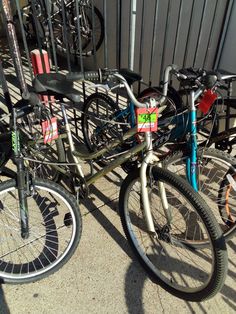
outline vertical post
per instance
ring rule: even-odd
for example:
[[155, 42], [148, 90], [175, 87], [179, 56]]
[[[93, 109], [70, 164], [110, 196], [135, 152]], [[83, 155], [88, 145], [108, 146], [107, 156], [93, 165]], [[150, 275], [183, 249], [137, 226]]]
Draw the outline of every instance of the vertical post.
[[45, 6], [46, 4], [46, 10], [48, 21], [48, 25], [50, 38], [52, 50], [53, 59], [56, 72], [58, 72], [58, 67], [56, 51], [55, 41], [53, 29], [52, 24], [52, 14], [54, 14], [54, 11], [52, 11], [52, 5], [51, 1], [46, 1]]
[[95, 29], [95, 21], [94, 4], [94, 0], [91, 0], [92, 16], [92, 35], [93, 53], [94, 64], [94, 68], [97, 68], [97, 63], [96, 46]]
[[[46, 67], [44, 61], [43, 54], [42, 50], [44, 37], [44, 29], [41, 24], [38, 18], [37, 5], [37, 1], [35, 0], [31, 0], [31, 6], [33, 15], [33, 19], [34, 29], [36, 33], [37, 42], [39, 51], [40, 51], [41, 61], [42, 59], [43, 72], [46, 72]], [[44, 10], [44, 9], [41, 5], [41, 10], [45, 11]]]
[[61, 3], [62, 14], [63, 26], [63, 41], [65, 42], [66, 50], [67, 64], [69, 72], [71, 72], [71, 67], [70, 50], [71, 50], [69, 45], [68, 38], [67, 24], [66, 15], [66, 9], [65, 5], [64, 0], [62, 0]]
[[20, 5], [18, 0], [15, 0], [16, 7], [19, 20], [20, 26], [22, 37], [23, 42], [26, 55], [26, 56], [28, 63], [29, 70], [31, 78], [32, 81], [33, 79], [33, 73], [30, 60], [29, 48], [28, 47], [26, 36], [24, 27], [21, 12]]
[[137, 0], [131, 0], [130, 20], [130, 24], [129, 41], [129, 56], [128, 65], [129, 69], [133, 70], [134, 68], [134, 59], [135, 41], [135, 36], [136, 18]]
[[12, 104], [8, 88], [6, 79], [4, 73], [2, 63], [0, 58], [0, 80], [2, 87], [3, 92], [6, 104], [7, 107], [9, 112], [11, 112], [12, 108]]
[[76, 14], [77, 28], [78, 38], [79, 52], [80, 64], [80, 68], [81, 72], [84, 72], [83, 60], [82, 51], [82, 44], [81, 33], [80, 16], [79, 4], [79, 0], [76, 0], [76, 4], [75, 2], [76, 8]]
[[152, 69], [152, 65], [154, 57], [156, 42], [156, 38], [158, 33], [157, 28], [158, 15], [159, 5], [159, 0], [156, 0], [155, 13], [153, 29], [152, 40], [152, 46], [150, 62], [149, 71], [149, 85], [151, 85]]
[[223, 48], [225, 41], [228, 28], [230, 19], [231, 18], [234, 2], [234, 0], [229, 0], [227, 5], [226, 12], [224, 20], [224, 24], [223, 29], [221, 33], [221, 36], [217, 51], [217, 54], [215, 59], [214, 66], [213, 68], [216, 69], [220, 66], [219, 65], [223, 50]]
[[108, 60], [107, 43], [107, 0], [103, 0], [103, 6], [104, 10], [103, 8], [104, 16], [104, 63], [105, 67], [108, 67]]
[[21, 90], [25, 96], [28, 95], [28, 90], [23, 71], [23, 69], [19, 47], [14, 26], [12, 13], [10, 5], [10, 1], [6, 0], [2, 0], [3, 15], [7, 27], [9, 43], [10, 49], [15, 62], [14, 61], [16, 73], [20, 84]]
[[117, 0], [117, 24], [116, 41], [116, 65], [118, 69], [120, 69], [121, 59], [121, 0]]

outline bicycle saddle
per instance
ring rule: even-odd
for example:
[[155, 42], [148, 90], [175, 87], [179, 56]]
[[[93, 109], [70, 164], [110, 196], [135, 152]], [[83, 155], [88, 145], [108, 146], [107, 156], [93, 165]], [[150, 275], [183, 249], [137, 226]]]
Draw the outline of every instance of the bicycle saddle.
[[131, 85], [135, 82], [137, 81], [141, 81], [142, 80], [142, 76], [141, 76], [133, 71], [129, 69], [120, 69], [119, 72], [126, 80], [127, 81], [129, 85]]
[[67, 80], [65, 75], [58, 73], [45, 73], [41, 74], [38, 74], [35, 78], [33, 82], [33, 86], [35, 90], [35, 92], [39, 94], [55, 96], [58, 95], [67, 98], [72, 101], [76, 103], [80, 101], [80, 97], [79, 92], [75, 89], [73, 87], [73, 82]]
[[219, 69], [221, 70], [217, 70], [217, 72], [220, 76], [220, 79], [223, 80], [236, 80], [236, 74], [225, 70]]

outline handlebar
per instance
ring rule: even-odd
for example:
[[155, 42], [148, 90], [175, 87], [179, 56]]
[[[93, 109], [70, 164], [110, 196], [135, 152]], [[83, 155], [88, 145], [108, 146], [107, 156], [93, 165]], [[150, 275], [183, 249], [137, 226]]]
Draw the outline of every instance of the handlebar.
[[204, 89], [212, 89], [213, 87], [221, 85], [220, 80], [221, 82], [222, 78], [219, 72], [215, 71], [207, 71], [201, 68], [196, 69], [192, 68], [184, 68], [177, 71], [172, 72], [177, 78], [181, 83], [183, 85], [187, 85], [191, 87], [197, 86], [201, 86]]
[[[135, 106], [139, 108], [153, 107], [157, 106], [156, 101], [151, 101], [151, 103], [142, 103], [138, 101], [125, 78], [121, 75], [117, 69], [100, 69], [96, 71], [88, 71], [83, 73], [81, 72], [74, 72], [67, 74], [66, 78], [70, 81], [77, 81], [86, 80], [90, 81], [94, 83], [107, 84], [116, 83], [118, 82], [121, 86], [125, 88], [131, 101], [135, 104]], [[161, 106], [165, 102], [167, 94], [168, 89], [168, 85], [171, 72], [177, 70], [177, 65], [170, 65], [166, 67], [164, 75], [164, 83], [162, 97], [158, 102]]]

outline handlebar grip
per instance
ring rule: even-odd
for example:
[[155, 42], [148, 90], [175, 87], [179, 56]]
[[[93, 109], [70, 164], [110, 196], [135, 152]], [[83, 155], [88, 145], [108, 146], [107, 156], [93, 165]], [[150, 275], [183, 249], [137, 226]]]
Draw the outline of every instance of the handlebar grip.
[[89, 81], [96, 83], [103, 83], [108, 81], [113, 78], [114, 78], [114, 74], [118, 73], [118, 70], [116, 69], [99, 69], [95, 71], [87, 71], [83, 73], [81, 72], [76, 72], [68, 73], [66, 76], [67, 80], [72, 81], [86, 80]]
[[67, 80], [72, 81], [78, 81], [85, 80], [93, 82], [101, 82], [101, 73], [100, 75], [99, 71], [87, 71], [83, 73], [81, 72], [73, 72], [66, 75]]
[[33, 92], [27, 92], [29, 93], [25, 94], [23, 92], [22, 97], [23, 100], [28, 102], [29, 105], [34, 106], [38, 105], [40, 102], [40, 100], [37, 94]]
[[66, 76], [66, 79], [70, 81], [75, 81], [84, 80], [85, 78], [84, 79], [84, 74], [81, 72], [70, 72], [72, 73], [68, 73]]

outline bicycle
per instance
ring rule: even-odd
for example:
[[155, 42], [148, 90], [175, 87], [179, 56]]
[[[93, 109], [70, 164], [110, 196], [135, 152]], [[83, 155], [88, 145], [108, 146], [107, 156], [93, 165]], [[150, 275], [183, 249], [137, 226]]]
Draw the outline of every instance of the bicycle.
[[[233, 95], [233, 83], [236, 79], [236, 74], [234, 73], [223, 70], [219, 70], [215, 71], [221, 84], [217, 86], [218, 97], [207, 116], [204, 116], [204, 120], [200, 116], [201, 124], [199, 127], [199, 132], [203, 138], [207, 139], [200, 145], [209, 147], [213, 146], [218, 149], [231, 153], [236, 142], [236, 127], [232, 127], [229, 122], [236, 117], [235, 113], [230, 113], [231, 109], [235, 110], [236, 106], [235, 99]], [[188, 97], [191, 90], [196, 89], [196, 81], [201, 80], [202, 76], [208, 72], [203, 69], [197, 69], [189, 68], [180, 70], [186, 73], [192, 78], [188, 80], [180, 80], [180, 84], [179, 91], [170, 86], [168, 88], [168, 96], [175, 105], [177, 111], [185, 110], [183, 109], [188, 107]], [[156, 97], [162, 92], [162, 88], [158, 87], [151, 87], [141, 92], [140, 97], [148, 97], [148, 95], [152, 95]], [[226, 91], [228, 95], [223, 95], [220, 90]]]
[[[69, 84], [67, 78], [57, 73], [38, 75], [35, 80], [35, 89], [37, 93], [52, 94], [59, 100], [64, 121], [65, 136], [68, 140], [70, 154], [74, 162], [71, 168], [67, 168], [69, 177], [74, 177], [73, 181], [78, 195], [82, 196], [88, 194], [88, 187], [96, 180], [127, 160], [134, 154], [143, 151], [144, 155], [141, 168], [128, 175], [122, 186], [119, 199], [121, 220], [129, 242], [151, 277], [169, 291], [179, 297], [194, 301], [198, 301], [211, 297], [217, 293], [223, 285], [227, 269], [227, 255], [225, 243], [222, 233], [207, 205], [201, 198], [187, 183], [168, 171], [157, 167], [151, 162], [159, 162], [152, 151], [152, 132], [147, 132], [142, 142], [112, 162], [100, 171], [85, 178], [78, 157], [88, 160], [92, 160], [118, 145], [136, 134], [136, 128], [128, 131], [121, 139], [117, 139], [106, 148], [92, 154], [82, 154], [74, 149], [74, 143], [62, 98], [78, 99], [78, 93], [73, 92], [73, 82]], [[34, 251], [28, 250], [21, 242], [34, 235], [31, 223], [31, 206], [27, 207], [28, 202], [33, 200], [44, 183], [37, 180], [24, 167], [24, 163], [28, 159], [21, 154], [19, 145], [20, 141], [16, 120], [19, 115], [25, 115], [32, 105], [50, 113], [49, 107], [41, 107], [38, 97], [34, 94], [28, 92], [24, 79], [18, 45], [15, 39], [9, 4], [7, 0], [3, 0], [2, 3], [8, 25], [10, 45], [16, 56], [16, 69], [22, 88], [22, 95], [27, 104], [17, 109], [13, 108], [13, 142], [14, 160], [18, 168], [16, 181], [7, 181], [0, 184], [1, 215], [5, 215], [10, 208], [8, 219], [12, 218], [13, 229], [18, 232], [13, 238], [8, 232], [1, 243], [1, 252], [8, 250], [0, 255], [0, 277], [3, 282], [18, 282], [33, 281], [59, 268], [73, 252], [78, 240], [81, 227], [78, 210], [74, 208], [75, 202], [72, 196], [72, 203], [65, 202], [67, 210], [63, 212], [61, 224], [66, 232], [77, 227], [77, 233], [73, 231], [69, 243], [69, 247], [60, 257], [50, 254], [51, 259], [45, 258], [50, 252], [45, 252], [42, 247], [36, 247], [36, 253], [43, 252], [40, 256], [46, 259], [46, 265], [40, 263], [41, 271], [36, 271], [34, 254], [31, 258], [31, 263], [22, 263], [21, 259], [16, 261], [16, 256], [9, 255], [8, 239], [15, 244], [20, 241], [17, 252], [21, 249], [27, 249], [21, 258], [27, 258]], [[46, 227], [46, 231], [54, 230], [53, 236], [59, 237], [55, 232], [54, 226], [58, 211], [47, 212], [50, 201], [46, 205], [46, 210], [39, 211], [43, 217], [36, 226], [35, 231]], [[46, 184], [45, 191], [50, 191], [47, 197], [59, 197], [59, 203], [67, 197], [58, 186], [50, 181], [50, 185]], [[137, 101], [124, 78], [111, 73], [121, 80], [135, 104], [140, 107], [147, 107]], [[12, 198], [14, 188], [17, 193], [16, 197], [8, 203], [4, 192]], [[101, 76], [96, 71], [88, 74], [96, 79]], [[54, 253], [58, 251], [58, 241], [54, 242]], [[150, 100], [151, 107], [156, 107], [156, 100]], [[52, 130], [50, 120], [47, 119], [48, 131]], [[82, 77], [73, 73], [72, 81]], [[52, 135], [51, 140], [55, 133], [46, 132], [46, 139]], [[44, 213], [49, 218], [49, 226], [45, 220]], [[6, 154], [2, 154], [4, 165], [6, 161]], [[157, 206], [157, 210], [151, 210], [151, 206]], [[46, 249], [51, 242], [46, 240]], [[145, 114], [140, 119], [144, 119], [149, 115]], [[20, 217], [21, 223], [16, 219], [17, 223], [13, 220]], [[60, 164], [57, 171], [63, 170]], [[12, 209], [9, 204], [15, 204], [16, 200], [16, 204]], [[19, 203], [21, 211], [15, 212], [18, 208]], [[21, 112], [16, 115], [15, 110]]]
[[[153, 96], [158, 100], [164, 97], [168, 98], [166, 103], [167, 108], [162, 111], [162, 116], [159, 120], [159, 129], [154, 138], [154, 146], [156, 151], [166, 143], [173, 143], [173, 145], [168, 145], [169, 149], [168, 156], [159, 154], [160, 159], [164, 162], [165, 167], [169, 167], [173, 171], [177, 171], [174, 166], [178, 167], [178, 174], [188, 179], [195, 190], [203, 194], [206, 201], [210, 203], [217, 219], [224, 233], [225, 238], [228, 242], [236, 232], [236, 223], [234, 205], [234, 190], [231, 183], [234, 182], [236, 159], [229, 155], [218, 150], [206, 147], [210, 145], [214, 139], [210, 139], [201, 143], [198, 149], [196, 134], [197, 130], [196, 125], [197, 118], [196, 113], [195, 103], [199, 96], [204, 94], [205, 89], [214, 90], [219, 86], [219, 79], [213, 80], [213, 85], [207, 82], [212, 80], [215, 76], [215, 72], [204, 73], [204, 81], [201, 81], [198, 73], [199, 89], [194, 88], [189, 93], [194, 92], [191, 106], [181, 108], [175, 105], [179, 95], [167, 86], [170, 78], [165, 75], [165, 90], [161, 93], [159, 88], [150, 88], [144, 91], [139, 97], [143, 102]], [[102, 93], [95, 93], [86, 98], [82, 112], [82, 128], [85, 142], [90, 152], [92, 152], [103, 147], [113, 138], [119, 135], [135, 125], [134, 105], [130, 102], [127, 108], [121, 109], [109, 96]], [[185, 80], [185, 84], [192, 85], [196, 85], [196, 78], [191, 71], [180, 70], [178, 71], [172, 71], [181, 81]], [[111, 158], [138, 143], [140, 139], [136, 137], [118, 150], [111, 151], [111, 156], [104, 156], [99, 162], [104, 165]], [[124, 170], [129, 171], [137, 165], [137, 157], [122, 166]], [[203, 117], [197, 124], [199, 132], [204, 124]], [[120, 126], [115, 128], [114, 124], [110, 123], [113, 120], [120, 122]], [[132, 76], [131, 72], [128, 76]], [[214, 170], [214, 177], [212, 174]], [[97, 118], [100, 117], [101, 121]]]
[[[18, 117], [28, 114], [32, 109], [40, 108], [40, 112], [44, 109], [36, 95], [30, 93], [29, 100], [21, 100], [21, 108], [13, 108], [12, 115], [13, 124], [11, 130], [5, 133], [0, 135], [1, 148], [0, 149], [0, 173], [12, 179], [0, 183], [0, 202], [1, 230], [0, 279], [2, 283], [26, 283], [42, 279], [62, 267], [71, 258], [79, 243], [82, 230], [82, 220], [79, 208], [74, 197], [63, 188], [57, 184], [51, 181], [34, 177], [26, 167], [21, 150], [21, 133], [17, 121]], [[11, 158], [16, 166], [16, 173], [6, 167], [6, 164]]]
[[[82, 221], [80, 211], [75, 198], [59, 185], [49, 180], [36, 178], [26, 165], [23, 152], [24, 145], [30, 146], [31, 142], [24, 129], [18, 124], [18, 120], [26, 117], [33, 111], [38, 120], [47, 118], [49, 109], [42, 105], [37, 95], [28, 91], [22, 68], [21, 59], [11, 12], [9, 1], [3, 0], [2, 5], [5, 20], [7, 24], [9, 44], [15, 57], [16, 70], [22, 92], [22, 99], [13, 106], [9, 106], [10, 113], [0, 119], [10, 118], [10, 123], [0, 135], [0, 174], [11, 178], [0, 183], [0, 210], [1, 228], [0, 235], [1, 239], [0, 268], [0, 283], [25, 283], [35, 281], [45, 277], [62, 267], [70, 258], [79, 244], [82, 228]], [[11, 159], [15, 165], [16, 171], [8, 168], [6, 163]]]
[[[52, 23], [53, 34], [56, 46], [56, 50], [65, 54], [68, 49], [69, 49], [70, 54], [86, 57], [93, 55], [101, 46], [104, 38], [104, 21], [101, 12], [94, 6], [92, 6], [91, 0], [83, 0], [79, 2], [77, 13], [76, 0], [66, 0], [63, 5], [59, 0], [46, 1], [42, 0], [29, 0], [29, 3], [21, 9], [23, 24], [27, 40], [35, 41], [36, 34], [38, 34], [41, 40], [46, 44], [50, 42], [49, 37], [49, 23]], [[68, 48], [64, 39], [66, 33], [68, 44]], [[15, 22], [19, 21], [16, 14], [14, 17]], [[67, 20], [63, 20], [63, 11]], [[80, 49], [79, 42], [81, 43], [82, 52]], [[78, 32], [78, 24], [80, 28]]]
[[[141, 167], [128, 174], [122, 184], [119, 197], [119, 208], [122, 225], [128, 240], [139, 260], [153, 280], [178, 297], [194, 301], [198, 301], [211, 296], [217, 292], [222, 283], [222, 279], [215, 279], [215, 275], [221, 277], [222, 273], [220, 269], [215, 272], [212, 268], [210, 279], [202, 285], [202, 279], [198, 278], [198, 288], [191, 281], [191, 272], [197, 270], [199, 264], [205, 266], [196, 272], [204, 277], [209, 268], [205, 260], [200, 261], [205, 256], [205, 252], [211, 256], [212, 245], [209, 245], [212, 240], [203, 238], [207, 234], [202, 229], [203, 224], [215, 221], [214, 217], [210, 211], [201, 215], [206, 205], [187, 183], [168, 171], [156, 166], [156, 161], [160, 165], [152, 149], [152, 133], [149, 131], [145, 133], [143, 141], [132, 147], [109, 163], [102, 169], [95, 173], [91, 173], [86, 179], [80, 165], [80, 160], [92, 161], [137, 135], [136, 128], [130, 129], [124, 134], [110, 142], [102, 149], [92, 153], [86, 153], [75, 150], [74, 143], [67, 117], [65, 105], [61, 99], [66, 98], [62, 86], [69, 82], [86, 79], [92, 81], [99, 81], [103, 84], [118, 80], [126, 89], [128, 94], [135, 106], [142, 108], [156, 107], [156, 101], [152, 100], [146, 104], [138, 102], [125, 79], [115, 70], [101, 70], [82, 73], [73, 73], [66, 76], [55, 73], [37, 75], [34, 82], [34, 87], [36, 94], [53, 95], [58, 101], [62, 113], [66, 135], [69, 154], [73, 159], [72, 168], [67, 167], [68, 177], [74, 177], [75, 190], [80, 197], [88, 196], [90, 186], [98, 179], [125, 162], [132, 156], [142, 152], [144, 157], [140, 162]], [[178, 271], [181, 272], [181, 267], [184, 267], [184, 275], [188, 274], [185, 282], [179, 279]], [[208, 224], [206, 228], [208, 233], [213, 236]], [[217, 233], [222, 231], [216, 223]], [[176, 271], [176, 275], [172, 274], [173, 266]], [[209, 216], [207, 220], [203, 219], [205, 214]], [[145, 119], [148, 112], [141, 117]], [[217, 261], [214, 267], [220, 266]], [[151, 113], [156, 115], [155, 110]], [[156, 210], [152, 208], [157, 206]]]

